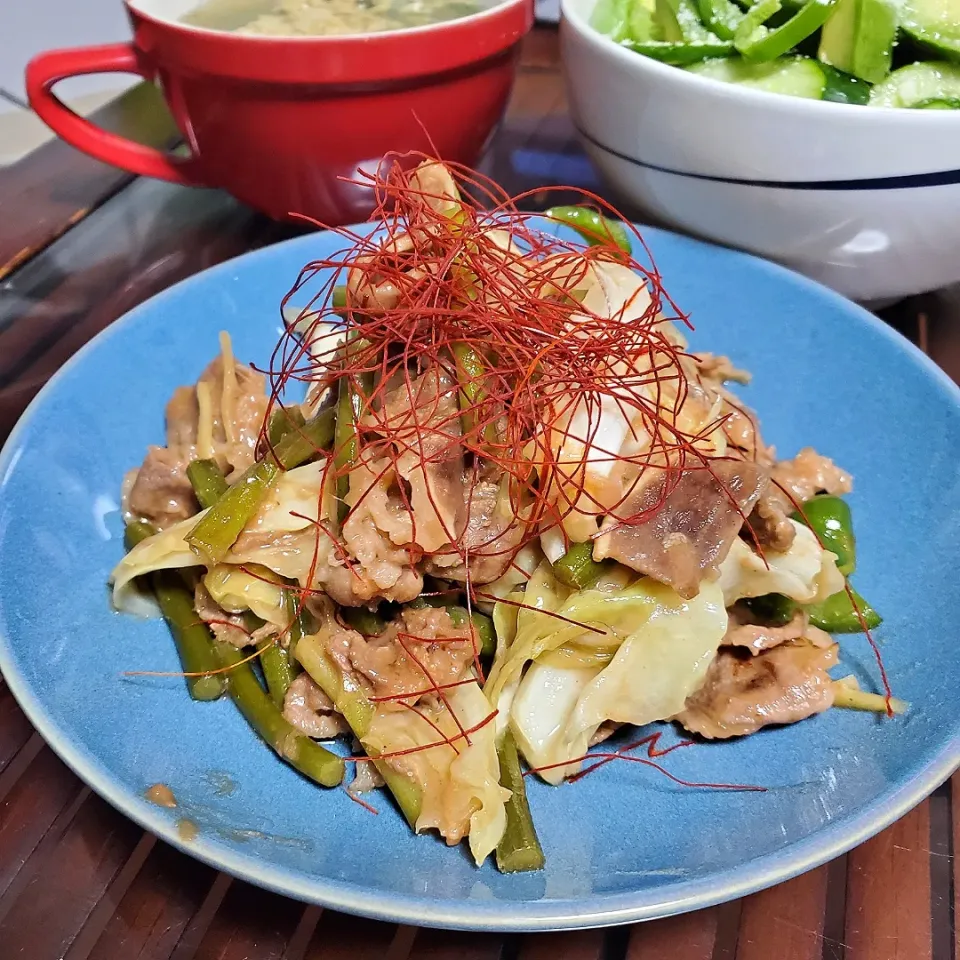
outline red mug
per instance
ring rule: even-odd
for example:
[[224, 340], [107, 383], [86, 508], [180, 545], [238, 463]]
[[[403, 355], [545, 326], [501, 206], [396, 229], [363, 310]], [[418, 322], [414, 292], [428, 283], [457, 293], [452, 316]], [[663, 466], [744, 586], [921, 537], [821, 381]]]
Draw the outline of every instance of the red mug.
[[[520, 42], [533, 23], [533, 0], [510, 0], [471, 16], [423, 27], [365, 35], [290, 37], [255, 36], [197, 28], [174, 19], [196, 6], [195, 0], [126, 0], [134, 42], [46, 52], [33, 59], [26, 68], [26, 88], [31, 105], [40, 118], [69, 144], [100, 160], [129, 171], [188, 185], [222, 187], [244, 202], [279, 220], [300, 213], [332, 226], [362, 219], [372, 210], [372, 190], [355, 182], [359, 172], [373, 173], [386, 153], [420, 150], [472, 166], [504, 111], [516, 70]], [[66, 77], [105, 72], [133, 73], [159, 85], [190, 153], [184, 159], [134, 142], [100, 128], [71, 111], [52, 92], [53, 85]]]

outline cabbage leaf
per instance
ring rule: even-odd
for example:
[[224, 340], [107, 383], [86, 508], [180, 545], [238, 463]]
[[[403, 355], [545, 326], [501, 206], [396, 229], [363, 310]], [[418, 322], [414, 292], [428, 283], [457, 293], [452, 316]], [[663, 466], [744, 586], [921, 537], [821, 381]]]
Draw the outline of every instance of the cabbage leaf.
[[[447, 744], [421, 749], [479, 725], [491, 712], [491, 706], [478, 684], [467, 684], [447, 691], [446, 703], [421, 701], [413, 711], [395, 703], [375, 703], [367, 697], [362, 683], [341, 655], [330, 653], [337, 645], [328, 623], [316, 634], [300, 639], [295, 656], [344, 715], [367, 754], [374, 762], [410, 823], [418, 832], [434, 828], [452, 845], [466, 836], [473, 856], [479, 865], [495, 848], [506, 826], [505, 802], [511, 793], [500, 786], [495, 724], [491, 721], [469, 735], [469, 745], [462, 736], [455, 740], [456, 750]], [[409, 753], [380, 760], [380, 756], [414, 749]]]
[[[320, 462], [305, 465], [281, 474], [274, 489], [244, 530], [244, 534], [258, 534], [258, 541], [269, 541], [273, 536], [278, 540], [285, 535], [306, 530], [317, 520], [324, 464]], [[206, 511], [202, 511], [195, 516], [182, 521], [146, 539], [129, 551], [111, 573], [114, 606], [121, 610], [127, 609], [136, 596], [132, 583], [136, 578], [157, 570], [186, 568], [200, 565], [201, 561], [186, 542], [186, 537]], [[287, 570], [282, 547], [272, 549], [259, 543], [255, 548], [244, 553], [232, 549], [225, 558], [226, 564], [258, 563], [281, 575]], [[327, 538], [321, 538], [322, 546]]]
[[802, 604], [818, 603], [844, 589], [844, 578], [837, 568], [835, 555], [821, 547], [812, 531], [804, 525], [791, 520], [796, 532], [795, 540], [787, 552], [779, 553], [767, 550], [762, 558], [744, 541], [737, 538], [727, 556], [720, 565], [718, 582], [723, 592], [725, 605], [730, 606], [739, 599], [762, 596], [772, 593], [782, 594]]
[[[581, 666], [571, 657], [571, 666], [562, 668], [554, 657], [533, 663], [523, 676], [510, 705], [510, 727], [527, 762], [535, 769], [560, 764], [539, 774], [550, 783], [558, 783], [580, 770], [580, 761], [597, 729], [607, 720], [640, 726], [658, 720], [666, 720], [682, 710], [687, 697], [701, 686], [728, 625], [721, 589], [716, 583], [705, 583], [698, 596], [686, 602], [668, 587], [644, 579], [618, 595], [590, 599], [583, 605], [592, 623], [608, 625], [616, 638], [626, 629], [629, 634], [619, 642], [615, 654], [605, 666], [584, 658]], [[569, 628], [563, 627], [538, 643], [539, 651], [570, 645]], [[576, 642], [580, 645], [589, 634], [581, 633]], [[558, 644], [554, 640], [561, 635], [567, 637]]]
[[[500, 785], [495, 725], [492, 721], [469, 735], [469, 745], [461, 738], [454, 741], [456, 748], [445, 744], [387, 761], [421, 787], [420, 814], [416, 822], [417, 832], [435, 828], [451, 845], [466, 837], [472, 854], [479, 865], [494, 850], [506, 826], [505, 802], [511, 793]], [[453, 738], [459, 734], [458, 722], [466, 731], [480, 724], [491, 712], [490, 705], [478, 684], [468, 684], [449, 691], [446, 696], [449, 707], [440, 702], [417, 705], [417, 711], [377, 709], [367, 732], [361, 739], [363, 746], [375, 756], [436, 743], [444, 737]]]

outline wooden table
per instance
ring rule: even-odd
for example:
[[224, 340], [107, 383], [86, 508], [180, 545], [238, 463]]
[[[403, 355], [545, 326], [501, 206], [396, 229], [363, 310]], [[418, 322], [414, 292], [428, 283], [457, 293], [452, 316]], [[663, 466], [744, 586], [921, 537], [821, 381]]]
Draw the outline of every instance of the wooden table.
[[[68, 771], [33, 729], [0, 679], [0, 960], [331, 960], [346, 958], [461, 960], [562, 958], [589, 960], [957, 960], [960, 950], [953, 917], [960, 906], [960, 873], [954, 870], [953, 847], [960, 839], [960, 805], [952, 807], [952, 789], [960, 796], [960, 773], [896, 825], [846, 856], [792, 881], [734, 903], [684, 916], [625, 928], [534, 936], [472, 935], [420, 930], [347, 917], [261, 891], [181, 855], [116, 812]], [[54, 141], [0, 175], [0, 440], [41, 385], [87, 340], [137, 303], [192, 273], [242, 252], [294, 235], [295, 229], [270, 222], [220, 193], [180, 188], [119, 174]], [[483, 164], [512, 192], [545, 183], [597, 184], [569, 124], [558, 68], [555, 30], [539, 29], [529, 37], [508, 117]], [[960, 379], [960, 289], [914, 298], [887, 311], [883, 317], [924, 349], [956, 379]], [[171, 132], [125, 102], [109, 108], [102, 120], [125, 129], [137, 121], [141, 137], [160, 143]]]

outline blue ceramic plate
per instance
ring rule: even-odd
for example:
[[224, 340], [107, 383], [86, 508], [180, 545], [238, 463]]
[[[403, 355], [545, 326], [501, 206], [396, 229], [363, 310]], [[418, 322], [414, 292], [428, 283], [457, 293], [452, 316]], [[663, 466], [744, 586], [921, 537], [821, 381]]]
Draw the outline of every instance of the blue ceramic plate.
[[[960, 660], [956, 653], [960, 541], [960, 391], [913, 347], [866, 312], [811, 282], [755, 258], [652, 230], [645, 231], [668, 289], [695, 322], [694, 348], [725, 352], [756, 377], [744, 394], [761, 416], [765, 436], [785, 456], [809, 443], [841, 463], [857, 478], [853, 506], [860, 548], [856, 585], [887, 618], [877, 634], [895, 692], [913, 704], [908, 716], [895, 720], [842, 710], [736, 742], [699, 745], [670, 755], [664, 762], [681, 779], [764, 784], [767, 793], [730, 793], [682, 788], [640, 764], [612, 764], [577, 784], [554, 788], [532, 783], [529, 797], [548, 862], [543, 873], [505, 876], [428, 836], [414, 837], [384, 796], [374, 817], [338, 790], [325, 791], [302, 779], [259, 742], [229, 702], [194, 704], [178, 679], [123, 678], [123, 670], [177, 670], [175, 649], [163, 624], [111, 613], [105, 581], [123, 551], [118, 499], [121, 478], [163, 434], [163, 408], [174, 387], [193, 382], [217, 350], [217, 332], [229, 329], [239, 358], [265, 362], [280, 332], [279, 302], [304, 262], [334, 251], [337, 238], [315, 234], [250, 254], [193, 277], [140, 306], [93, 341], [52, 380], [19, 423], [0, 460], [0, 669], [33, 723], [65, 761], [104, 798], [145, 827], [192, 855], [247, 880], [303, 900], [393, 921], [469, 929], [537, 930], [626, 922], [690, 910], [750, 893], [818, 865], [866, 839], [917, 804], [954, 770], [960, 757]], [[865, 638], [851, 636], [842, 642], [844, 668], [875, 690], [878, 673]], [[147, 803], [143, 791], [157, 781], [170, 785], [180, 805], [172, 811]], [[198, 825], [195, 840], [179, 838], [179, 817]]]

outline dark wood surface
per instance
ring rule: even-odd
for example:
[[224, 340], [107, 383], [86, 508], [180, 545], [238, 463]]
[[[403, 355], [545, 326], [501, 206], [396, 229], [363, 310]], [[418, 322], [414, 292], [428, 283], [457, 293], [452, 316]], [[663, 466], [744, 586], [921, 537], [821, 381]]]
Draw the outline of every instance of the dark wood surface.
[[[53, 139], [4, 171], [0, 180], [0, 281], [131, 181], [131, 175], [86, 156], [58, 139]], [[91, 118], [97, 125], [151, 146], [164, 147], [176, 139], [177, 131], [157, 89], [148, 84], [140, 84], [98, 110]]]
[[[896, 825], [842, 858], [780, 886], [714, 909], [626, 928], [530, 936], [473, 935], [414, 929], [353, 918], [284, 899], [230, 878], [175, 851], [121, 816], [70, 773], [33, 729], [0, 679], [0, 960], [337, 960], [341, 958], [463, 960], [503, 958], [593, 960], [959, 960], [954, 919], [960, 896], [953, 851], [960, 838], [960, 773]], [[0, 294], [0, 440], [38, 389], [83, 343], [133, 306], [165, 287], [216, 262], [294, 234], [293, 228], [272, 223], [218, 192], [186, 189], [115, 173], [54, 142], [0, 175]], [[483, 166], [514, 192], [548, 182], [599, 186], [572, 133], [558, 70], [555, 32], [540, 29], [529, 38], [510, 111]], [[884, 317], [960, 381], [960, 290], [913, 298], [885, 311]], [[144, 140], [168, 135], [164, 119], [148, 121]]]

